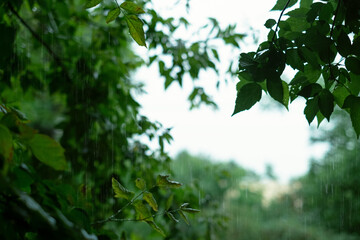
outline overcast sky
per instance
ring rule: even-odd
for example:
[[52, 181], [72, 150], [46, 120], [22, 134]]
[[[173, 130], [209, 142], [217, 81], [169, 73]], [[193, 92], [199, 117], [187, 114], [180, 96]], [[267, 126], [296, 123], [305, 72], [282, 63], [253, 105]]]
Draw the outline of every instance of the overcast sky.
[[[152, 120], [156, 120], [162, 123], [166, 127], [173, 127], [172, 134], [175, 140], [167, 149], [172, 157], [182, 150], [186, 150], [194, 154], [201, 154], [220, 161], [234, 160], [242, 166], [254, 170], [260, 174], [264, 173], [266, 163], [273, 165], [274, 172], [282, 182], [287, 182], [290, 178], [304, 174], [308, 168], [308, 161], [312, 156], [321, 156], [324, 148], [316, 147], [311, 147], [309, 143], [310, 129], [303, 113], [305, 101], [296, 101], [290, 105], [289, 112], [272, 109], [264, 111], [258, 104], [248, 111], [243, 112], [231, 117], [233, 111], [236, 94], [235, 86], [237, 82], [236, 78], [221, 87], [220, 91], [214, 91], [216, 76], [210, 72], [201, 74], [201, 81], [208, 81], [208, 90], [214, 94], [214, 98], [220, 109], [216, 111], [206, 107], [200, 109], [189, 111], [189, 104], [187, 98], [192, 86], [190, 80], [185, 81], [182, 90], [177, 84], [173, 84], [168, 90], [164, 91], [164, 80], [159, 77], [156, 66], [149, 69], [144, 67], [137, 73], [136, 78], [145, 83], [147, 94], [138, 98], [143, 108], [142, 112]], [[263, 25], [268, 18], [278, 18], [279, 12], [269, 12], [276, 2], [271, 0], [255, 0], [251, 1], [239, 0], [209, 0], [205, 1], [190, 0], [190, 14], [185, 16], [194, 26], [204, 26], [208, 17], [215, 17], [223, 26], [236, 23], [239, 31], [251, 34], [250, 27], [259, 34], [260, 42], [265, 40], [267, 31]], [[171, 1], [155, 0], [155, 10], [163, 16], [174, 16], [187, 14], [182, 8], [171, 8]], [[241, 44], [242, 48], [239, 52], [231, 52], [222, 55], [222, 62], [226, 65], [231, 58], [237, 60], [240, 51], [256, 51], [256, 45], [251, 44], [251, 37], [246, 43]], [[140, 54], [146, 54], [147, 49], [139, 48]], [[192, 35], [184, 32], [184, 36]]]

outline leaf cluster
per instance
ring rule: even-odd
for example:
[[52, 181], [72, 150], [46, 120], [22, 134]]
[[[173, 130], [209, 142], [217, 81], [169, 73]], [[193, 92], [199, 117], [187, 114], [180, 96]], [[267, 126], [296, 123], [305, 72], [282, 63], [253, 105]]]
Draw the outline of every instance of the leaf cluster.
[[[238, 93], [235, 106], [234, 114], [248, 109], [261, 99], [261, 94], [263, 90], [287, 108], [289, 103], [300, 97], [306, 98], [306, 106], [303, 113], [310, 124], [316, 116], [319, 125], [325, 117], [329, 122], [336, 105], [350, 114], [353, 127], [359, 138], [360, 132], [359, 124], [360, 120], [359, 108], [360, 76], [360, 52], [359, 13], [360, 5], [359, 1], [344, 1], [340, 0], [318, 1], [300, 0], [300, 6], [291, 10], [287, 9], [297, 3], [297, 0], [278, 0], [276, 4], [272, 10], [281, 10], [279, 20], [269, 19], [264, 25], [270, 29], [267, 41], [260, 44], [256, 52], [244, 53], [240, 54], [238, 76], [240, 80], [237, 86]], [[296, 72], [289, 82], [283, 80], [283, 73], [286, 66], [293, 68]], [[283, 15], [287, 17], [283, 21]]]

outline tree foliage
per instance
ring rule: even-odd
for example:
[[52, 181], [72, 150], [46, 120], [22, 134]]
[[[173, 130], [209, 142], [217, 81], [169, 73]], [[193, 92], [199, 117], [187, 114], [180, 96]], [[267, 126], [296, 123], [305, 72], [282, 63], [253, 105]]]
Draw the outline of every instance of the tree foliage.
[[[142, 91], [142, 84], [133, 79], [132, 73], [142, 65], [158, 64], [165, 88], [176, 82], [181, 85], [185, 76], [197, 80], [201, 71], [210, 68], [217, 72], [216, 64], [219, 60], [216, 48], [210, 41], [220, 39], [236, 47], [243, 34], [236, 34], [234, 25], [221, 30], [215, 19], [209, 20], [207, 39], [192, 41], [175, 38], [174, 33], [180, 28], [189, 24], [185, 18], [161, 18], [153, 8], [151, 0], [135, 1], [67, 0], [63, 1], [47, 0], [5, 1], [0, 2], [0, 141], [0, 238], [5, 239], [115, 239], [137, 238], [140, 231], [148, 231], [147, 239], [158, 238], [167, 234], [180, 217], [190, 224], [189, 215], [197, 212], [198, 205], [195, 198], [187, 200], [179, 193], [177, 198], [171, 197], [178, 192], [183, 193], [183, 186], [163, 173], [172, 173], [168, 166], [170, 159], [164, 146], [172, 141], [170, 130], [140, 114], [140, 106], [134, 95]], [[191, 81], [195, 87], [189, 98], [191, 106], [203, 104], [215, 104], [196, 81]], [[132, 47], [133, 42], [149, 48], [149, 58], [142, 59], [137, 56]], [[133, 229], [124, 223], [133, 221], [144, 222], [149, 226], [142, 227], [141, 223], [134, 224]], [[158, 144], [151, 148], [143, 140], [148, 139]]]
[[[265, 27], [269, 29], [268, 39], [260, 44], [256, 52], [242, 53], [240, 56], [238, 77], [240, 81], [237, 86], [237, 97], [233, 115], [250, 108], [261, 98], [261, 92], [264, 91], [287, 108], [289, 103], [300, 97], [305, 98], [306, 102], [304, 113], [309, 125], [316, 117], [319, 125], [325, 117], [329, 122], [336, 105], [350, 114], [352, 125], [359, 138], [360, 132], [360, 100], [359, 96], [360, 88], [360, 32], [360, 2], [356, 0], [326, 0], [322, 1], [304, 0], [278, 0], [272, 11], [281, 11], [278, 21], [272, 19], [266, 20]], [[296, 72], [289, 82], [285, 81], [283, 73], [287, 66], [291, 67]]]

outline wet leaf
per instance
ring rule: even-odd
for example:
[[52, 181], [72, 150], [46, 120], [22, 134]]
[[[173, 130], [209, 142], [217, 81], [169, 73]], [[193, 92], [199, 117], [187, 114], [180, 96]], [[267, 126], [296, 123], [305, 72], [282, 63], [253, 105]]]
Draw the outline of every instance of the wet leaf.
[[32, 152], [37, 159], [43, 163], [55, 169], [56, 170], [65, 170], [67, 169], [67, 165], [66, 160], [64, 154], [64, 150], [58, 142], [48, 136], [41, 134], [35, 134], [28, 142]]
[[120, 5], [121, 8], [125, 10], [129, 13], [134, 14], [141, 14], [146, 12], [139, 6], [134, 3], [129, 1], [126, 1], [124, 2]]
[[169, 175], [158, 175], [157, 180], [157, 181], [156, 185], [160, 187], [161, 187], [178, 188], [182, 186], [182, 184], [178, 182], [170, 180], [169, 179]]
[[199, 213], [200, 211], [201, 210], [190, 208], [182, 208], [181, 210], [185, 212], [192, 213]]
[[106, 23], [109, 23], [115, 20], [120, 14], [120, 9], [118, 8], [114, 8], [116, 9], [112, 9], [111, 12], [110, 10], [106, 18]]
[[152, 193], [148, 192], [144, 192], [143, 197], [144, 200], [151, 206], [154, 211], [158, 211], [158, 205]]
[[248, 83], [241, 87], [237, 94], [236, 102], [234, 111], [232, 115], [232, 116], [242, 111], [250, 109], [253, 105], [261, 99], [262, 91], [262, 89], [260, 85], [256, 83]]
[[179, 210], [178, 212], [181, 217], [185, 222], [187, 225], [190, 225], [190, 223], [187, 217], [183, 211]]
[[170, 212], [166, 212], [166, 215], [172, 220], [177, 223], [179, 222], [179, 220], [175, 218], [175, 216]]
[[85, 8], [91, 8], [96, 6], [104, 0], [88, 0], [85, 5]]
[[318, 102], [318, 98], [314, 98], [312, 99], [307, 100], [305, 110], [304, 108], [304, 113], [309, 124], [309, 126], [317, 114], [319, 110]]
[[147, 222], [150, 226], [164, 237], [166, 237], [166, 235], [162, 229], [157, 225], [156, 224], [154, 221], [147, 221]]
[[329, 121], [330, 121], [330, 117], [334, 109], [334, 97], [330, 91], [326, 89], [325, 89], [321, 91], [319, 95], [319, 109], [323, 116]]
[[115, 193], [115, 198], [123, 198], [129, 200], [131, 200], [134, 196], [134, 192], [130, 191], [124, 187], [114, 178], [112, 178], [112, 187]]
[[129, 28], [130, 34], [135, 41], [141, 46], [145, 46], [146, 47], [144, 30], [143, 29], [143, 22], [135, 15], [128, 15], [124, 17], [126, 18], [125, 19]]
[[137, 178], [135, 181], [135, 183], [136, 187], [140, 189], [141, 190], [147, 189], [146, 188], [146, 184], [145, 180], [141, 178]]
[[134, 207], [138, 216], [138, 220], [144, 221], [149, 222], [147, 221], [152, 221], [154, 220], [149, 209], [143, 204], [142, 200], [136, 200], [133, 204]]

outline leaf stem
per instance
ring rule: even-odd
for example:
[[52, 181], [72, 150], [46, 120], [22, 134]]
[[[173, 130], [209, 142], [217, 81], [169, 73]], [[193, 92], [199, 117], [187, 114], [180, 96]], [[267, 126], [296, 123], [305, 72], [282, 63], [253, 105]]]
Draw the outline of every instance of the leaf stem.
[[279, 24], [284, 13], [290, 2], [290, 0], [288, 0], [281, 13], [277, 22], [277, 23], [274, 34], [272, 40], [273, 43], [275, 39], [275, 37], [276, 36], [279, 26]]
[[166, 210], [163, 211], [152, 215], [145, 218], [139, 219], [116, 219], [114, 218], [109, 221], [112, 221], [118, 222], [127, 221], [146, 221], [147, 219], [154, 218], [158, 216], [163, 215], [167, 213], [172, 213], [177, 212], [181, 210], [181, 207], [170, 211]]

